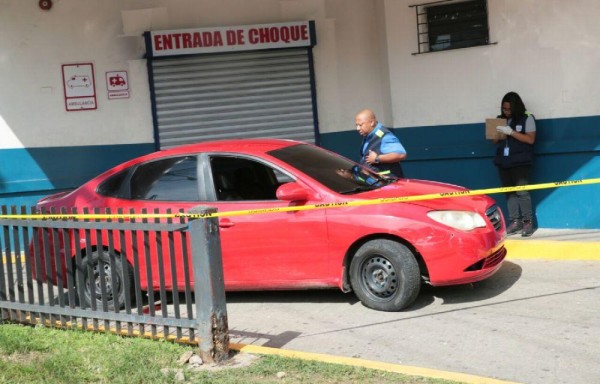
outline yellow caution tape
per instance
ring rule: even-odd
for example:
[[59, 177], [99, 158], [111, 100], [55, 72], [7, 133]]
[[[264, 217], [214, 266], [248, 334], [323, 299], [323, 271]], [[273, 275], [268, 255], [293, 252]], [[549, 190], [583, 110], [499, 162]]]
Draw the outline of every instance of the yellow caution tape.
[[570, 180], [519, 186], [445, 192], [421, 195], [374, 199], [324, 203], [310, 205], [263, 208], [246, 210], [194, 214], [190, 213], [157, 213], [135, 214], [10, 214], [0, 215], [0, 219], [24, 219], [47, 220], [118, 220], [141, 219], [176, 219], [181, 217], [194, 219], [203, 218], [226, 217], [246, 215], [265, 214], [279, 212], [286, 212], [345, 207], [351, 207], [404, 202], [482, 195], [563, 187], [587, 185], [600, 183], [600, 178]]

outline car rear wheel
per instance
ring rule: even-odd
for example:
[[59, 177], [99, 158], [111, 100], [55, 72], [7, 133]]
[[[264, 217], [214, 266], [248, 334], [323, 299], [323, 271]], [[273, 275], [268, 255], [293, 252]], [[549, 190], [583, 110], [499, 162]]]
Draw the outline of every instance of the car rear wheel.
[[[130, 288], [132, 285], [132, 270], [128, 263], [122, 264], [120, 257], [112, 255], [113, 263], [111, 266], [111, 255], [107, 250], [101, 249], [95, 251], [90, 255], [85, 256], [82, 260], [82, 273], [76, 273], [76, 282], [79, 293], [83, 287], [83, 300], [86, 307], [92, 307], [92, 300], [95, 300], [95, 308], [99, 310], [103, 310], [102, 280], [104, 281], [105, 295], [107, 306], [106, 310], [112, 311], [116, 308], [124, 308], [126, 295], [130, 295], [130, 291], [126, 292], [124, 284], [125, 279], [128, 279]], [[91, 268], [92, 274], [89, 273], [88, 268]], [[114, 274], [111, 269], [114, 265]]]
[[412, 252], [406, 246], [391, 240], [379, 239], [367, 242], [357, 250], [351, 262], [350, 269], [350, 281], [355, 294], [366, 307], [382, 311], [399, 311], [412, 304], [418, 295], [420, 288], [420, 273], [418, 264]]

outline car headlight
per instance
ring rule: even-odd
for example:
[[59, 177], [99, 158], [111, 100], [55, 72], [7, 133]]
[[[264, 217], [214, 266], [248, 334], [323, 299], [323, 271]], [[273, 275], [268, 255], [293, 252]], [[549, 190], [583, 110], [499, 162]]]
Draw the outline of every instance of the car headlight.
[[480, 227], [485, 227], [486, 223], [483, 217], [479, 214], [475, 212], [463, 211], [451, 211], [431, 211], [427, 213], [428, 217], [442, 224], [458, 229], [468, 231]]

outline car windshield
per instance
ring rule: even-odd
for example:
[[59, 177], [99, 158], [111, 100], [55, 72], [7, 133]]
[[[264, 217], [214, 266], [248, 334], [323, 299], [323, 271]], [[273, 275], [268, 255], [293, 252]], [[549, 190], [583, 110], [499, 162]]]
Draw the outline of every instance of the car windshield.
[[348, 159], [314, 146], [302, 144], [270, 151], [268, 154], [290, 165], [311, 177], [333, 191], [343, 194], [352, 194], [379, 188], [397, 180], [395, 177], [384, 177]]

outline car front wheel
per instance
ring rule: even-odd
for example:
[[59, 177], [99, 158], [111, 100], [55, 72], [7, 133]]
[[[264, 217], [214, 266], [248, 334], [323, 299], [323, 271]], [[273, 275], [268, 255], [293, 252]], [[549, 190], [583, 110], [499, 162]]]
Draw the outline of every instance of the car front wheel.
[[[111, 265], [111, 254], [106, 250], [100, 249], [95, 251], [90, 255], [85, 256], [82, 260], [81, 269], [81, 273], [76, 273], [76, 282], [79, 292], [83, 291], [83, 301], [86, 307], [92, 307], [92, 300], [95, 300], [95, 308], [99, 310], [103, 310], [102, 280], [104, 280], [105, 296], [107, 306], [106, 310], [112, 311], [116, 308], [123, 308], [125, 304], [125, 296], [131, 294], [125, 290], [124, 279], [129, 279], [129, 287], [131, 287], [131, 267], [126, 263], [123, 265], [119, 256], [112, 256], [113, 261]], [[88, 269], [91, 269], [91, 276]], [[114, 265], [114, 271], [111, 270]]]
[[412, 304], [418, 295], [420, 288], [420, 273], [418, 264], [412, 252], [406, 246], [391, 240], [379, 239], [367, 242], [358, 249], [351, 262], [350, 269], [350, 280], [354, 293], [366, 307], [382, 311], [399, 311]]

